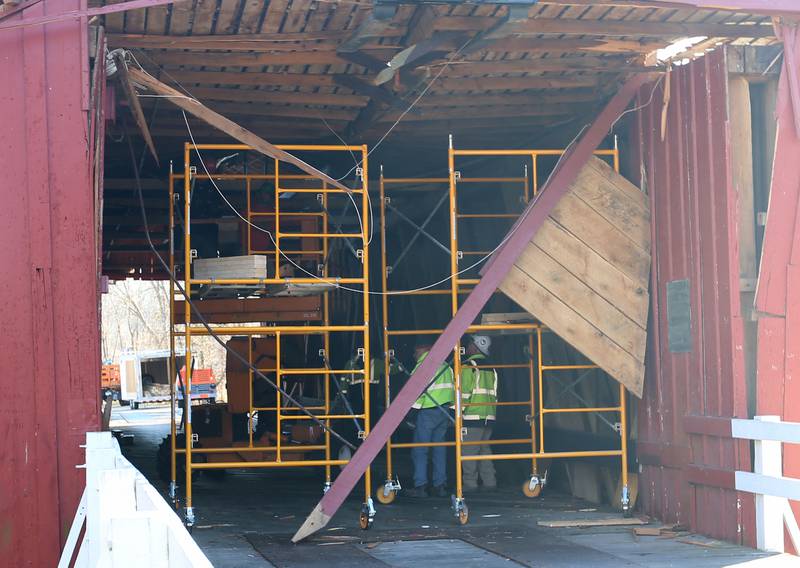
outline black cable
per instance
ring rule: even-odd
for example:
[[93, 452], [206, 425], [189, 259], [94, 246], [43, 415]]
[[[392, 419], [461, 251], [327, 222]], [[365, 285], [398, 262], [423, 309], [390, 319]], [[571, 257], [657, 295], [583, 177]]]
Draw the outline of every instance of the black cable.
[[[352, 450], [356, 450], [355, 446], [336, 432], [328, 427], [304, 406], [302, 405], [277, 384], [271, 380], [255, 367], [243, 356], [228, 346], [214, 331], [195, 305], [189, 298], [184, 288], [175, 277], [169, 266], [158, 252], [151, 239], [147, 217], [135, 154], [132, 143], [127, 131], [127, 125], [123, 122], [123, 127], [127, 138], [133, 167], [145, 235], [149, 246], [172, 282], [183, 295], [193, 312], [212, 338], [229, 353], [246, 366], [259, 377], [266, 381], [270, 386], [285, 396], [288, 401], [296, 405], [300, 410], [325, 431], [329, 432]], [[189, 266], [185, 266], [185, 270], [190, 270]]]

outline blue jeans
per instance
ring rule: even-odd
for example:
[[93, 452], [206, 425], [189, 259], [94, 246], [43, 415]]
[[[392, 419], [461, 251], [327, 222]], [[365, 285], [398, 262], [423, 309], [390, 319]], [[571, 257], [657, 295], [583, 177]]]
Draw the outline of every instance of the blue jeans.
[[[428, 483], [428, 452], [432, 453], [433, 470], [432, 474], [434, 487], [443, 486], [446, 482], [446, 449], [443, 445], [431, 448], [425, 447], [415, 447], [411, 449], [411, 455], [414, 467], [414, 486], [419, 487]], [[450, 422], [444, 412], [437, 408], [427, 408], [418, 410], [416, 418], [416, 426], [413, 441], [417, 443], [443, 442]]]

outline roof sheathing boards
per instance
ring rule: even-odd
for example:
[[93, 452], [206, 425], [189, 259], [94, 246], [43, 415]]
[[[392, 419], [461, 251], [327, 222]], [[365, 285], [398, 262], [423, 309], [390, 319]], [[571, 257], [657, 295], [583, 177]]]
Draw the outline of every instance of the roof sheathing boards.
[[[678, 24], [709, 25], [768, 21], [729, 11], [619, 6], [580, 2], [573, 4], [538, 3], [529, 9], [529, 22], [509, 36], [499, 38], [482, 50], [457, 56], [460, 39], [477, 35], [508, 12], [507, 6], [491, 4], [399, 5], [387, 28], [377, 37], [369, 37], [360, 51], [379, 61], [388, 61], [410, 43], [448, 33], [456, 39], [436, 53], [437, 59], [401, 68], [398, 80], [379, 86], [398, 102], [391, 108], [382, 103], [355, 134], [357, 141], [374, 142], [386, 129], [379, 126], [398, 109], [410, 105], [430, 82], [430, 86], [417, 106], [403, 121], [423, 124], [425, 112], [440, 119], [463, 121], [462, 108], [471, 108], [470, 117], [490, 116], [519, 107], [519, 115], [530, 114], [530, 101], [563, 96], [567, 102], [573, 94], [580, 104], [600, 103], [608, 93], [601, 86], [618, 84], [627, 73], [642, 67], [643, 56], [676, 40], [682, 34], [666, 35], [652, 24]], [[130, 12], [122, 23], [116, 15], [107, 19], [114, 46], [134, 45], [142, 40], [117, 36], [121, 32], [144, 32], [146, 37], [153, 37], [159, 47], [136, 49], [138, 60], [155, 75], [156, 63], [164, 65], [167, 72], [158, 76], [169, 82], [171, 75], [190, 90], [203, 94], [211, 104], [236, 104], [241, 115], [250, 108], [260, 116], [293, 116], [297, 128], [318, 129], [320, 138], [332, 136], [319, 118], [329, 111], [353, 125], [357, 119], [341, 116], [347, 109], [367, 107], [374, 97], [366, 90], [336, 80], [337, 75], [358, 76], [360, 80], [370, 84], [377, 73], [337, 53], [336, 46], [346, 40], [370, 13], [371, 5], [355, 2], [333, 3], [314, 0], [196, 0], [165, 8], [151, 8], [135, 16]], [[190, 36], [230, 37], [249, 42], [242, 48], [228, 44], [215, 49], [213, 43], [173, 48], [163, 41], [165, 29], [174, 38]], [[450, 105], [448, 99], [474, 96], [478, 100], [509, 95], [507, 102]], [[268, 135], [277, 142], [295, 133], [289, 126], [277, 126]], [[607, 23], [613, 34], [600, 35], [597, 28], [583, 26], [594, 23]], [[418, 25], [431, 24], [430, 33], [411, 34]], [[585, 101], [585, 91], [598, 93], [595, 101]], [[529, 67], [507, 64], [522, 61], [531, 63]], [[557, 22], [563, 22], [567, 33], [560, 33]], [[637, 32], [637, 22], [649, 27]], [[541, 21], [541, 34], [537, 30], [536, 19]], [[495, 72], [491, 62], [499, 62]]]

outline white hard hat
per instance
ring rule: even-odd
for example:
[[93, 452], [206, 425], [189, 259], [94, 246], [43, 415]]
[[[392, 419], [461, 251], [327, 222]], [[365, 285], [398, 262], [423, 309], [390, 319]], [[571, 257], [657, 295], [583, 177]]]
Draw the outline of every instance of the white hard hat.
[[477, 349], [483, 354], [487, 356], [489, 355], [491, 344], [491, 337], [484, 335], [473, 335], [471, 338]]

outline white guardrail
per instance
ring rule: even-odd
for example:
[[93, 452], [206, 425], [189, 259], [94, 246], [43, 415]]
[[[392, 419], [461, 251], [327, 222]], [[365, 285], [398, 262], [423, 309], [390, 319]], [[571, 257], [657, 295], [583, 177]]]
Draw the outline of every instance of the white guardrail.
[[783, 443], [800, 444], [800, 423], [782, 422], [778, 416], [757, 416], [752, 420], [732, 419], [732, 438], [754, 440], [754, 472], [736, 471], [735, 476], [735, 485], [737, 490], [756, 494], [757, 547], [762, 550], [777, 552], [784, 552], [784, 525], [786, 528], [796, 552], [800, 550], [800, 530], [788, 500], [800, 500], [800, 479], [783, 477]]
[[[78, 568], [113, 567], [188, 567], [211, 568], [212, 565], [186, 530], [179, 518], [158, 492], [136, 468], [122, 456], [117, 442], [110, 432], [88, 432], [86, 442], [86, 486], [59, 563], [59, 568], [68, 568], [78, 546], [78, 551], [74, 566]], [[86, 528], [79, 546], [78, 541], [84, 524]]]

